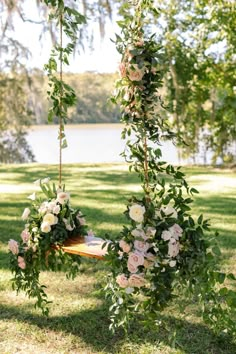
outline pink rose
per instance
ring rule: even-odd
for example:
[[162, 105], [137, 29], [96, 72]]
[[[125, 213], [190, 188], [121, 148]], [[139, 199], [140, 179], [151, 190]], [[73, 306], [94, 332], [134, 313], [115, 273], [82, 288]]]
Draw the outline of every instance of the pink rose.
[[62, 205], [66, 203], [68, 201], [70, 197], [69, 193], [64, 192], [60, 192], [58, 193], [57, 194], [57, 201]]
[[132, 273], [136, 273], [137, 269], [137, 267], [144, 264], [144, 258], [143, 254], [142, 254], [138, 252], [133, 252], [129, 254], [128, 261], [128, 270]]
[[132, 64], [129, 69], [128, 72], [128, 76], [131, 81], [141, 81], [144, 75], [144, 71], [139, 69], [138, 65], [136, 64]]
[[11, 239], [10, 239], [8, 243], [8, 247], [11, 252], [16, 255], [19, 253], [19, 249], [18, 244], [15, 240]]
[[116, 279], [117, 284], [122, 288], [125, 288], [129, 286], [129, 282], [126, 276], [124, 275], [126, 274], [121, 274], [117, 276]]
[[126, 75], [126, 69], [125, 64], [121, 62], [119, 65], [119, 70], [121, 78], [124, 78]]
[[122, 240], [120, 240], [119, 243], [119, 245], [123, 252], [128, 253], [130, 252], [131, 248], [131, 247], [126, 241]]
[[18, 261], [18, 265], [21, 269], [25, 269], [26, 268], [26, 264], [24, 258], [20, 256], [19, 255], [17, 259]]
[[136, 274], [132, 274], [129, 279], [129, 286], [133, 287], [137, 287], [139, 288], [145, 285], [146, 284], [146, 280], [144, 279], [143, 275], [139, 274], [141, 275]]
[[170, 239], [172, 236], [171, 232], [166, 230], [164, 230], [161, 235], [161, 238], [165, 241], [171, 240]]
[[177, 240], [182, 236], [183, 230], [178, 224], [174, 224], [173, 226], [168, 229], [174, 239], [175, 238]]
[[169, 256], [174, 258], [175, 257], [179, 254], [179, 244], [175, 239], [171, 238], [168, 244], [168, 254]]
[[24, 229], [21, 234], [21, 236], [23, 243], [27, 243], [29, 241], [30, 235], [29, 231], [26, 229]]
[[145, 252], [150, 248], [150, 244], [146, 242], [137, 240], [136, 241], [135, 239], [134, 244], [135, 249], [141, 252]]

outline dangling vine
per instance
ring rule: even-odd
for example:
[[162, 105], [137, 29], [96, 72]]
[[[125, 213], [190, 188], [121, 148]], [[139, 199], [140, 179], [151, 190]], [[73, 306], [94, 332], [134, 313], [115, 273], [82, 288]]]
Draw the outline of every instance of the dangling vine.
[[111, 272], [105, 292], [111, 301], [111, 327], [114, 331], [119, 326], [126, 328], [131, 319], [142, 313], [147, 323], [160, 323], [160, 312], [175, 299], [182, 296], [186, 299], [196, 298], [202, 305], [202, 314], [205, 321], [218, 331], [224, 330], [232, 334], [236, 333], [235, 319], [236, 313], [236, 292], [225, 286], [224, 281], [228, 279], [235, 280], [235, 275], [220, 272], [217, 265], [220, 251], [217, 245], [209, 243], [206, 233], [209, 229], [209, 222], [200, 215], [195, 221], [191, 214], [192, 195], [199, 192], [189, 186], [180, 167], [175, 167], [163, 161], [161, 150], [158, 146], [165, 138], [174, 139], [175, 135], [169, 129], [167, 120], [163, 116], [164, 106], [159, 93], [162, 83], [162, 71], [163, 55], [161, 47], [155, 40], [155, 36], [148, 33], [147, 19], [150, 12], [156, 13], [152, 0], [139, 0], [135, 7], [124, 13], [124, 21], [119, 21], [121, 35], [116, 37], [117, 50], [122, 56], [120, 67], [120, 78], [116, 84], [116, 92], [112, 99], [114, 103], [120, 104], [122, 112], [121, 120], [126, 124], [121, 136], [127, 140], [123, 155], [130, 164], [130, 168], [137, 172], [141, 180], [143, 191], [143, 197], [134, 196], [130, 199], [125, 213], [130, 223], [129, 227], [124, 227], [119, 240], [110, 244], [107, 258], [111, 266]]
[[[35, 307], [39, 307], [45, 315], [48, 315], [49, 308], [45, 286], [40, 284], [39, 279], [40, 271], [45, 269], [50, 270], [63, 270], [67, 271], [67, 276], [74, 278], [79, 271], [80, 257], [76, 255], [69, 255], [63, 252], [61, 248], [65, 240], [75, 235], [85, 236], [87, 232], [86, 222], [79, 208], [73, 209], [70, 204], [70, 197], [69, 193], [65, 192], [65, 187], [62, 183], [62, 151], [67, 145], [64, 126], [67, 121], [67, 109], [75, 103], [76, 97], [73, 89], [63, 81], [63, 65], [69, 65], [69, 55], [74, 51], [77, 37], [76, 34], [79, 25], [85, 23], [85, 18], [74, 9], [70, 8], [65, 5], [63, 0], [45, 0], [44, 2], [50, 9], [49, 21], [55, 21], [59, 29], [59, 40], [52, 50], [48, 63], [44, 66], [47, 72], [49, 84], [48, 95], [51, 105], [48, 116], [49, 123], [55, 118], [59, 121], [59, 131], [58, 135], [59, 143], [59, 153], [58, 186], [54, 184], [50, 185], [50, 178], [39, 179], [35, 182], [41, 189], [42, 194], [34, 193], [28, 197], [31, 201], [31, 208], [25, 208], [21, 218], [25, 221], [25, 226], [21, 234], [21, 238], [19, 242], [12, 240], [9, 241], [10, 257], [10, 263], [11, 269], [14, 275], [13, 280], [13, 288], [18, 292], [23, 289], [29, 297], [36, 298], [36, 302]], [[63, 48], [63, 35], [67, 44]]]

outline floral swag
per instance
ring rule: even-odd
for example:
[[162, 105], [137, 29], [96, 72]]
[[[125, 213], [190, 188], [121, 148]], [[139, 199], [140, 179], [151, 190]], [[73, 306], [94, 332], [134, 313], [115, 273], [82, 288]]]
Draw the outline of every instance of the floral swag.
[[[122, 56], [120, 75], [112, 101], [120, 105], [122, 112], [121, 121], [126, 125], [121, 135], [126, 141], [126, 147], [123, 155], [130, 166], [140, 177], [144, 194], [140, 197], [134, 196], [130, 199], [125, 213], [129, 222], [123, 229], [117, 240], [108, 243], [106, 260], [111, 270], [105, 289], [106, 296], [110, 299], [111, 328], [127, 327], [131, 319], [139, 314], [144, 316], [147, 323], [160, 323], [160, 311], [170, 304], [173, 299], [184, 297], [186, 304], [188, 299], [197, 299], [202, 305], [202, 313], [204, 320], [216, 330], [236, 333], [234, 317], [236, 313], [236, 293], [225, 285], [225, 280], [229, 281], [236, 280], [234, 275], [220, 272], [217, 265], [220, 251], [217, 245], [209, 242], [205, 234], [209, 229], [209, 222], [201, 215], [195, 220], [191, 215], [192, 196], [198, 191], [189, 186], [180, 167], [176, 168], [161, 160], [162, 154], [159, 146], [163, 139], [178, 139], [168, 126], [164, 105], [158, 92], [162, 85], [164, 57], [161, 46], [156, 43], [155, 36], [148, 34], [148, 16], [155, 16], [156, 11], [151, 0], [141, 0], [136, 5], [132, 15], [127, 11], [128, 5], [124, 8], [124, 21], [119, 22], [122, 36], [117, 36], [116, 43], [117, 49]], [[31, 208], [26, 208], [22, 216], [26, 223], [19, 243], [13, 240], [8, 243], [11, 254], [11, 268], [14, 274], [13, 285], [17, 291], [24, 290], [31, 297], [37, 297], [36, 305], [48, 314], [48, 301], [43, 286], [39, 284], [39, 274], [41, 269], [68, 269], [68, 275], [74, 277], [77, 273], [80, 260], [79, 256], [69, 256], [60, 249], [66, 239], [73, 235], [87, 235], [87, 226], [81, 210], [71, 208], [69, 195], [63, 188], [57, 189], [55, 185], [51, 186], [48, 179], [38, 181], [46, 199], [39, 197], [34, 193], [29, 197], [32, 202]], [[57, 7], [55, 0], [52, 6]]]

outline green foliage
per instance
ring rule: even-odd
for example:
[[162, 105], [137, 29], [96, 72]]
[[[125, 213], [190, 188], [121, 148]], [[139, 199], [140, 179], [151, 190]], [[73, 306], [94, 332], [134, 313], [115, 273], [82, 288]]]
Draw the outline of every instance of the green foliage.
[[[67, 121], [67, 114], [68, 108], [74, 105], [76, 101], [76, 96], [73, 88], [63, 81], [62, 70], [63, 65], [69, 65], [69, 55], [73, 53], [76, 45], [78, 26], [85, 23], [85, 17], [74, 9], [70, 8], [65, 5], [63, 0], [44, 0], [45, 4], [51, 8], [49, 19], [51, 21], [55, 20], [59, 27], [60, 33], [60, 43], [56, 44], [52, 50], [50, 58], [48, 62], [44, 67], [47, 72], [49, 83], [48, 98], [51, 100], [52, 104], [48, 114], [48, 121], [52, 122], [54, 116], [58, 117], [60, 120], [59, 139], [62, 139], [61, 147], [63, 148], [67, 146], [64, 129], [64, 125]], [[69, 42], [63, 47], [62, 39], [63, 33], [66, 35]], [[57, 74], [59, 70], [60, 75]]]
[[29, 296], [36, 299], [35, 307], [41, 308], [43, 315], [48, 315], [49, 310], [47, 296], [45, 292], [45, 286], [39, 283], [39, 279], [40, 271], [45, 269], [56, 271], [66, 270], [68, 277], [75, 277], [79, 269], [80, 257], [76, 256], [70, 256], [61, 249], [63, 242], [73, 235], [85, 235], [86, 231], [85, 220], [80, 210], [71, 208], [69, 198], [69, 194], [63, 190], [56, 189], [55, 184], [51, 186], [48, 178], [37, 181], [40, 185], [43, 195], [36, 196], [35, 192], [27, 198], [32, 200], [31, 208], [26, 208], [22, 215], [22, 219], [26, 222], [24, 230], [21, 233], [21, 239], [19, 243], [13, 240], [9, 240], [10, 258], [10, 267], [14, 276], [12, 280], [13, 288], [16, 292], [23, 291]]
[[[119, 24], [124, 38], [117, 36], [117, 49], [122, 55], [120, 70], [121, 79], [116, 84], [117, 91], [113, 101], [120, 103], [122, 111], [122, 120], [126, 125], [123, 132], [123, 137], [128, 139], [124, 155], [130, 163], [130, 168], [137, 172], [141, 180], [144, 195], [140, 199], [134, 196], [130, 199], [125, 213], [131, 225], [130, 227], [125, 226], [120, 235], [120, 241], [109, 244], [107, 259], [111, 266], [112, 273], [106, 288], [107, 295], [111, 300], [111, 328], [114, 330], [120, 327], [128, 328], [131, 319], [137, 318], [138, 313], [145, 316], [145, 322], [158, 322], [160, 312], [183, 293], [186, 299], [196, 299], [203, 305], [202, 312], [203, 319], [217, 331], [228, 331], [235, 336], [236, 330], [234, 319], [236, 314], [235, 300], [236, 292], [227, 288], [225, 284], [226, 274], [220, 272], [217, 265], [220, 252], [218, 246], [206, 241], [206, 233], [209, 229], [209, 221], [204, 219], [201, 214], [195, 222], [190, 205], [193, 201], [192, 196], [199, 192], [194, 188], [190, 188], [180, 167], [176, 168], [161, 160], [161, 150], [153, 148], [165, 138], [175, 138], [160, 110], [163, 105], [159, 93], [162, 76], [161, 66], [163, 57], [161, 47], [156, 45], [153, 36], [148, 35], [145, 23], [151, 2], [140, 1], [132, 16], [126, 16]], [[228, 290], [221, 290], [221, 286]]]

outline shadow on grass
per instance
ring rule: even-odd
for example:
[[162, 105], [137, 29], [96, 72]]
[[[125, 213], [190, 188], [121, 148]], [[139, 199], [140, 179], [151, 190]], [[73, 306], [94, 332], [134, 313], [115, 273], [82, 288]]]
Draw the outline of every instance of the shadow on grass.
[[[10, 320], [15, 320], [37, 326], [39, 330], [41, 329], [70, 334], [77, 336], [87, 344], [90, 348], [96, 352], [101, 351], [105, 353], [118, 353], [124, 343], [130, 343], [138, 354], [139, 345], [146, 344], [157, 346], [161, 342], [166, 345], [169, 345], [168, 334], [163, 328], [158, 331], [153, 328], [147, 328], [137, 322], [131, 327], [127, 338], [120, 329], [114, 336], [109, 330], [109, 315], [107, 307], [104, 304], [99, 307], [84, 310], [74, 313], [69, 316], [57, 316], [46, 318], [38, 315], [34, 315], [25, 309], [10, 306], [0, 305], [0, 319], [5, 321]], [[175, 331], [178, 345], [185, 354], [201, 354], [205, 353], [218, 354], [232, 354], [236, 353], [236, 346], [229, 336], [218, 336], [205, 326], [201, 324], [194, 324], [185, 320], [175, 318], [170, 316], [166, 317], [162, 315], [161, 318], [166, 320], [171, 332]], [[201, 348], [201, 353], [198, 349]]]

